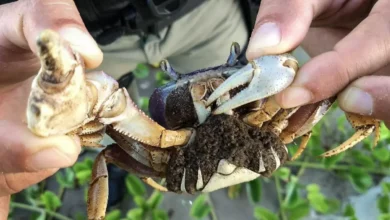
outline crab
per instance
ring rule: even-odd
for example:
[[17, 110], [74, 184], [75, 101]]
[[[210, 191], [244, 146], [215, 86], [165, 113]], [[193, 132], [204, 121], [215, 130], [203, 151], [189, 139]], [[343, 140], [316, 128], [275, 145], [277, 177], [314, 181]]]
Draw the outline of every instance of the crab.
[[[104, 219], [106, 210], [108, 195], [108, 174], [106, 164], [111, 163], [127, 171], [137, 175], [146, 183], [159, 190], [180, 193], [210, 192], [233, 185], [250, 181], [261, 176], [268, 177], [277, 169], [290, 160], [286, 145], [299, 137], [303, 137], [298, 151], [292, 159], [297, 158], [303, 151], [309, 139], [311, 129], [329, 109], [335, 98], [299, 108], [282, 109], [271, 97], [286, 88], [292, 83], [299, 68], [297, 60], [289, 53], [261, 57], [246, 64], [239, 63], [237, 58], [241, 51], [237, 42], [231, 45], [227, 62], [219, 66], [208, 68], [185, 74], [177, 74], [167, 60], [161, 61], [161, 68], [172, 78], [171, 82], [155, 90], [150, 98], [150, 117], [140, 110], [131, 99], [126, 88], [119, 88], [118, 82], [102, 71], [86, 72], [83, 59], [75, 50], [54, 31], [45, 30], [37, 37], [37, 45], [42, 67], [32, 82], [26, 113], [28, 128], [36, 135], [44, 137], [61, 134], [76, 136], [84, 147], [105, 148], [97, 155], [93, 168], [88, 194], [88, 219]], [[349, 148], [378, 129], [378, 121], [367, 117], [348, 114], [350, 120], [357, 130], [356, 134], [339, 147], [323, 156], [331, 156]], [[100, 145], [104, 134], [108, 135], [116, 142], [108, 146]], [[167, 186], [157, 183], [155, 179], [165, 178]]]

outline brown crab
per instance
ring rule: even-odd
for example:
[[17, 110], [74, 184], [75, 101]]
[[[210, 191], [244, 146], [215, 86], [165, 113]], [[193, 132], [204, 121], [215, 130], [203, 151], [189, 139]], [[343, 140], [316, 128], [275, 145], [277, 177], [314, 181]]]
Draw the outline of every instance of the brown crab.
[[[108, 184], [106, 163], [112, 163], [137, 175], [148, 184], [162, 191], [185, 192], [189, 193], [208, 192], [232, 185], [252, 180], [261, 176], [268, 176], [288, 160], [288, 151], [285, 145], [300, 136], [304, 137], [299, 148], [298, 155], [302, 152], [310, 136], [310, 130], [325, 113], [335, 99], [328, 100], [301, 108], [281, 109], [271, 97], [291, 84], [298, 69], [298, 62], [289, 54], [285, 54], [261, 57], [246, 65], [238, 64], [237, 59], [239, 48], [235, 43], [231, 46], [230, 55], [226, 63], [220, 66], [205, 69], [186, 74], [176, 74], [167, 61], [162, 62], [162, 68], [172, 77], [172, 82], [156, 90], [150, 100], [151, 119], [138, 109], [129, 96], [125, 88], [120, 88], [115, 80], [102, 72], [94, 72], [86, 74], [82, 58], [53, 31], [45, 30], [39, 36], [37, 42], [41, 64], [41, 69], [33, 82], [27, 110], [28, 128], [37, 135], [44, 136], [60, 134], [74, 135], [79, 137], [83, 146], [90, 147], [103, 147], [100, 143], [105, 132], [117, 143], [107, 147], [98, 155], [94, 164], [88, 197], [88, 219], [104, 219], [108, 195]], [[334, 155], [352, 146], [378, 128], [378, 122], [370, 118], [349, 114], [350, 121], [359, 130], [352, 138], [335, 150], [328, 152], [324, 156]], [[152, 178], [166, 178], [167, 185], [163, 186], [155, 182]]]

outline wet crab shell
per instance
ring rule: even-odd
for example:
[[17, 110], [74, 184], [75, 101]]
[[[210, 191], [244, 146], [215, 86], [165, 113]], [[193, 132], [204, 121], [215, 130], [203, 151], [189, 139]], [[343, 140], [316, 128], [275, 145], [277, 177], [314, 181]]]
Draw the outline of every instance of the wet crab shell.
[[[165, 85], [155, 89], [150, 98], [149, 103], [149, 112], [152, 119], [161, 125], [168, 129], [177, 129], [185, 127], [192, 127], [201, 124], [199, 120], [199, 114], [194, 105], [194, 101], [191, 94], [191, 85], [200, 81], [206, 81], [214, 78], [217, 79], [226, 79], [242, 67], [241, 65], [231, 66], [225, 64], [219, 66], [203, 69], [193, 72], [179, 75]], [[230, 92], [230, 96], [235, 94], [241, 89], [239, 88]], [[210, 95], [212, 91], [207, 91], [205, 98]], [[172, 75], [172, 72], [167, 74]]]
[[197, 123], [198, 118], [189, 89], [189, 84], [187, 83], [181, 86], [177, 86], [176, 82], [170, 82], [162, 87], [156, 89], [150, 98], [149, 105], [149, 111], [152, 119], [161, 125], [168, 129], [177, 129], [183, 127], [190, 127]]

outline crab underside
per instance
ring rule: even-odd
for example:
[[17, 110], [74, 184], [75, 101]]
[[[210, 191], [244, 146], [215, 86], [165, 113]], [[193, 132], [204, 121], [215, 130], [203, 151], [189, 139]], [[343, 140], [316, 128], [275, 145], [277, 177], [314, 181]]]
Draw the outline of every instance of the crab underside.
[[[88, 219], [101, 219], [105, 216], [108, 194], [107, 163], [112, 163], [138, 176], [151, 186], [163, 191], [195, 193], [200, 192], [209, 192], [232, 185], [252, 180], [260, 176], [268, 177], [278, 168], [289, 160], [286, 145], [302, 136], [298, 150], [291, 160], [295, 160], [304, 150], [311, 134], [311, 129], [325, 114], [335, 100], [335, 97], [299, 108], [282, 109], [271, 97], [291, 85], [298, 70], [298, 62], [289, 54], [284, 54], [260, 57], [244, 65], [238, 63], [239, 47], [236, 43], [232, 44], [227, 62], [220, 66], [204, 69], [186, 74], [177, 74], [166, 60], [162, 62], [162, 69], [172, 78], [171, 82], [155, 91], [150, 100], [151, 119], [140, 111], [130, 98], [126, 88], [120, 88], [115, 80], [102, 72], [85, 73], [83, 61], [79, 54], [75, 51], [53, 31], [47, 30], [41, 33], [37, 41], [41, 63], [41, 69], [33, 82], [27, 110], [28, 127], [35, 135], [44, 136], [63, 134], [78, 136], [83, 146], [90, 147], [105, 147], [100, 144], [104, 133], [108, 134], [116, 143], [106, 147], [97, 157], [94, 164], [88, 197]], [[327, 157], [340, 153], [352, 147], [375, 131], [375, 146], [379, 138], [379, 121], [368, 117], [347, 113], [347, 118], [357, 131], [352, 137], [338, 147], [321, 155]], [[166, 178], [166, 187], [156, 183], [153, 178]]]

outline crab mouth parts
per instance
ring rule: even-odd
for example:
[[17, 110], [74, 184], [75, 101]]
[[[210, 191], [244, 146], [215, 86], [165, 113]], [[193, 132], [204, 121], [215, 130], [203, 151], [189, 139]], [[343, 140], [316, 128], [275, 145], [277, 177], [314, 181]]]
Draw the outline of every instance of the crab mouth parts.
[[50, 94], [64, 90], [66, 87], [70, 82], [75, 72], [75, 70], [73, 69], [70, 71], [65, 75], [58, 77], [54, 74], [42, 74], [42, 76], [38, 81], [38, 85], [46, 92]]

